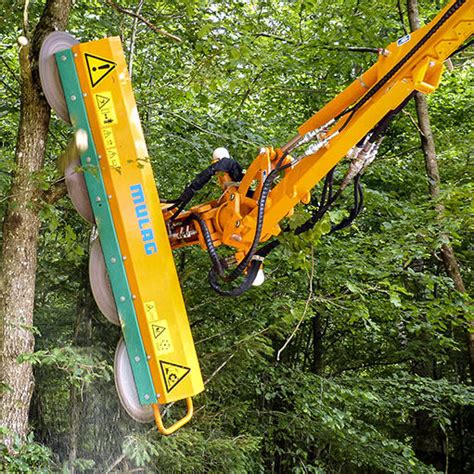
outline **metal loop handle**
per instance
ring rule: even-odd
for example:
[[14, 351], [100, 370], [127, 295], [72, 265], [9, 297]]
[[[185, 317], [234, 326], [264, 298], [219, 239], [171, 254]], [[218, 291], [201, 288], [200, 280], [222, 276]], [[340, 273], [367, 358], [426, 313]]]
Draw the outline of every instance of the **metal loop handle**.
[[188, 397], [186, 400], [187, 407], [187, 411], [186, 415], [171, 426], [169, 428], [165, 428], [161, 417], [160, 409], [158, 404], [152, 404], [154, 414], [155, 422], [159, 432], [164, 435], [170, 435], [175, 432], [180, 428], [190, 421], [193, 415], [193, 405], [192, 398]]

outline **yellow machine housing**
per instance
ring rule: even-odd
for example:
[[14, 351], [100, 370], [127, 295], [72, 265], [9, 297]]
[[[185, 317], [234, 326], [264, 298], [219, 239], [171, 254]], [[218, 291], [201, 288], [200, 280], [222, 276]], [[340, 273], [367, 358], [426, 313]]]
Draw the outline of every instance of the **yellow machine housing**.
[[191, 397], [202, 391], [204, 387], [181, 290], [175, 267], [170, 245], [145, 141], [120, 40], [117, 36], [74, 46], [72, 50], [94, 141], [101, 164], [101, 170], [123, 258], [124, 264], [153, 381], [160, 403], [167, 403]]

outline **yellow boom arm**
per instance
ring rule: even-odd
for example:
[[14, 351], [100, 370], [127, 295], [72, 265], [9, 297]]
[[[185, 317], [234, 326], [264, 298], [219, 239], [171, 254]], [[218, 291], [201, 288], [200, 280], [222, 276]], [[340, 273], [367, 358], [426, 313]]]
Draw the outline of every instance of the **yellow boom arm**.
[[[258, 228], [259, 201], [265, 182], [272, 173], [279, 170], [280, 181], [269, 190], [264, 207], [264, 220], [258, 236], [258, 241], [263, 242], [281, 232], [279, 224], [283, 218], [292, 214], [297, 203], [309, 203], [311, 190], [341, 160], [392, 112], [397, 110], [415, 91], [431, 93], [438, 87], [444, 67], [444, 63], [462, 43], [473, 34], [474, 0], [453, 0], [426, 26], [402, 38], [380, 51], [378, 61], [342, 92], [300, 127], [296, 136], [281, 148], [262, 148], [259, 154], [249, 167], [241, 183], [233, 183], [227, 174], [219, 179], [224, 192], [220, 199], [197, 206], [176, 216], [173, 209], [165, 210], [165, 218], [168, 222], [172, 247], [176, 248], [197, 243], [209, 250], [203, 225], [197, 225], [192, 216], [198, 216], [205, 225], [212, 240], [213, 246], [224, 244], [236, 248], [236, 261], [240, 263], [252, 248]], [[315, 143], [301, 156], [293, 159], [289, 154], [298, 147], [311, 141]]]

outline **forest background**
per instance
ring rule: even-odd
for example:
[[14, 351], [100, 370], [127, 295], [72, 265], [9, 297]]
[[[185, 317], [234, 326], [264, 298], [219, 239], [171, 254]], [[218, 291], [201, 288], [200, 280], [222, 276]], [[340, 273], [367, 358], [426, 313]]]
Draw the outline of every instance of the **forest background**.
[[[468, 48], [453, 58], [454, 70], [445, 72], [440, 89], [427, 99], [437, 154], [429, 153], [430, 136], [420, 99], [411, 102], [390, 127], [378, 158], [364, 176], [365, 209], [352, 228], [329, 235], [331, 222], [339, 222], [351, 205], [351, 191], [310, 234], [287, 238], [268, 260], [266, 284], [234, 300], [217, 296], [207, 285], [208, 256], [197, 248], [177, 251], [175, 256], [207, 390], [195, 399], [197, 409], [192, 423], [171, 437], [160, 437], [154, 428], [133, 423], [119, 406], [113, 382], [113, 357], [120, 330], [106, 322], [95, 306], [88, 283], [88, 251], [91, 231], [66, 198], [56, 162], [71, 136], [71, 130], [48, 110], [38, 97], [34, 58], [43, 30], [58, 24], [82, 41], [114, 35], [121, 36], [130, 67], [134, 89], [161, 197], [176, 197], [193, 175], [208, 165], [214, 148], [226, 145], [245, 168], [262, 145], [283, 145], [303, 122], [376, 61], [376, 50], [406, 34], [417, 17], [416, 2], [342, 0], [220, 1], [192, 0], [119, 2], [48, 0], [25, 2], [2, 0], [0, 11], [0, 207], [2, 255], [2, 390], [5, 395], [20, 390], [19, 419], [4, 427], [0, 456], [0, 470], [10, 472], [463, 472], [474, 471], [473, 442], [472, 337], [466, 336], [470, 323], [468, 292], [472, 284], [472, 210], [470, 206], [472, 158], [472, 53]], [[11, 264], [11, 237], [25, 240], [31, 265]], [[421, 23], [429, 21], [445, 2], [422, 0], [418, 6]], [[7, 289], [15, 275], [32, 290], [26, 299], [20, 291], [12, 304]], [[32, 168], [22, 157], [22, 145], [37, 139]], [[35, 117], [20, 117], [20, 110], [37, 103], [41, 112]], [[21, 212], [31, 224], [11, 226]], [[26, 345], [11, 345], [9, 326], [18, 331], [13, 337]], [[293, 222], [304, 220], [309, 210], [299, 209]], [[43, 157], [40, 127], [48, 137]], [[19, 387], [6, 382], [13, 370]], [[429, 163], [439, 165], [441, 183]], [[55, 21], [39, 20], [44, 11]], [[21, 35], [29, 39], [28, 45], [17, 43]]]

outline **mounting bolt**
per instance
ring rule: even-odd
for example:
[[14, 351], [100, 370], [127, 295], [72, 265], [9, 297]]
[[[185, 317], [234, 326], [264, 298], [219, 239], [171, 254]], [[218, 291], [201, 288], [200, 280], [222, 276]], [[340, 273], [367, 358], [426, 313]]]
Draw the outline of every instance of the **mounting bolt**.
[[120, 299], [121, 302], [125, 302], [126, 300], [125, 296], [121, 296]]
[[136, 299], [136, 295], [134, 293], [132, 296], [132, 299]]
[[61, 58], [62, 61], [66, 61], [67, 59], [68, 58], [64, 55], [62, 55]]
[[235, 194], [232, 193], [230, 196], [230, 200], [233, 201], [235, 198]]
[[87, 97], [87, 93], [83, 93], [83, 97]]
[[151, 360], [151, 356], [149, 355], [147, 355], [147, 360]]
[[71, 101], [76, 101], [76, 97], [77, 96], [73, 95], [70, 97]]
[[144, 397], [145, 400], [149, 400], [150, 396], [147, 394], [145, 394]]
[[74, 57], [77, 57], [77, 53], [74, 53]]
[[91, 161], [91, 158], [90, 157], [86, 157], [85, 161], [88, 163], [92, 162]]
[[102, 157], [99, 153], [98, 158], [100, 161]]
[[160, 394], [158, 393], [157, 392], [156, 396], [159, 400], [160, 397]]
[[239, 221], [241, 220], [237, 220], [235, 224], [236, 229], [237, 228], [240, 227], [241, 222]]
[[126, 255], [122, 256], [122, 260], [124, 261], [128, 258], [125, 256]]
[[114, 263], [113, 264], [117, 262], [115, 261], [117, 261], [115, 257], [111, 257], [110, 261], [112, 262], [110, 263]]
[[101, 202], [101, 200], [100, 196], [97, 196], [96, 198], [96, 202]]
[[110, 193], [108, 196], [108, 199], [112, 199], [112, 195]]
[[135, 359], [134, 357], [135, 362], [138, 362], [136, 363], [140, 362], [140, 357], [139, 356], [135, 356]]

